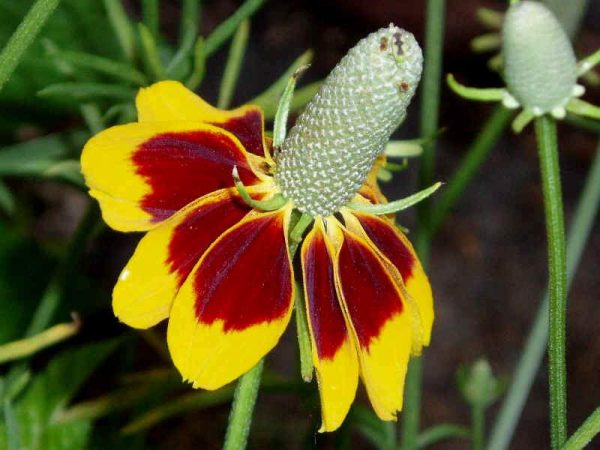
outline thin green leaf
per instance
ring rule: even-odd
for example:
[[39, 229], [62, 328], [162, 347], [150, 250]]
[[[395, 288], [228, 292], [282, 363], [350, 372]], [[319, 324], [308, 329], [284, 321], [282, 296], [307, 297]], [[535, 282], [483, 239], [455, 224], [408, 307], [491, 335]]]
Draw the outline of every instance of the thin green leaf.
[[194, 49], [194, 43], [198, 41], [199, 25], [198, 21], [200, 0], [183, 0], [182, 5], [180, 19], [180, 25], [179, 48], [167, 66], [167, 74], [171, 77], [176, 77], [188, 60]]
[[597, 65], [600, 64], [600, 49], [599, 49], [582, 60], [578, 64], [578, 74], [580, 77], [592, 69]]
[[76, 334], [80, 327], [79, 319], [73, 322], [56, 325], [39, 334], [26, 338], [8, 343], [0, 346], [0, 364], [30, 356], [42, 350], [65, 340]]
[[299, 67], [290, 78], [284, 91], [283, 92], [278, 105], [274, 120], [273, 137], [273, 144], [274, 148], [280, 147], [285, 139], [287, 132], [287, 123], [296, 84], [299, 77], [308, 66]]
[[120, 0], [103, 0], [109, 21], [114, 31], [120, 46], [123, 53], [128, 60], [133, 60], [135, 52], [135, 42], [133, 28]]
[[417, 437], [417, 448], [424, 448], [438, 443], [444, 440], [451, 439], [470, 439], [471, 435], [470, 430], [466, 427], [453, 424], [439, 424], [425, 430]]
[[567, 111], [571, 113], [579, 115], [584, 117], [588, 117], [593, 119], [600, 120], [600, 107], [579, 99], [573, 98], [567, 105]]
[[217, 107], [221, 109], [228, 109], [230, 105], [240, 73], [248, 41], [250, 25], [248, 20], [242, 21], [235, 34], [232, 41], [224, 73], [221, 82], [218, 99]]
[[19, 428], [18, 424], [12, 404], [10, 400], [5, 400], [3, 403], [3, 410], [4, 420], [6, 431], [7, 450], [22, 450], [21, 441], [19, 433]]
[[128, 64], [116, 61], [89, 53], [73, 51], [61, 50], [57, 49], [53, 55], [57, 61], [68, 62], [71, 66], [94, 70], [99, 73], [107, 75], [119, 80], [141, 86], [147, 84], [147, 80], [144, 74], [143, 74]]
[[204, 42], [204, 40], [200, 36], [197, 41], [194, 48], [193, 69], [191, 74], [185, 84], [191, 90], [195, 90], [200, 84], [204, 76], [205, 70]]
[[63, 448], [83, 448], [90, 429], [88, 424], [84, 422], [78, 422], [61, 425], [54, 424], [54, 419], [61, 409], [65, 407], [82, 385], [95, 370], [116, 348], [117, 341], [107, 341], [80, 347], [74, 350], [66, 351], [55, 357], [41, 373], [36, 376], [15, 408], [18, 420], [21, 427], [21, 436], [23, 448], [30, 450], [45, 450], [62, 448], [58, 445], [62, 440]]
[[6, 184], [0, 179], [0, 207], [8, 216], [12, 215], [15, 210], [15, 201], [14, 197], [12, 193]]
[[386, 431], [384, 422], [378, 419], [372, 411], [360, 405], [354, 406], [351, 411], [351, 419], [363, 436], [369, 440], [375, 447], [382, 449], [386, 447]]
[[118, 100], [133, 100], [135, 93], [132, 89], [121, 85], [97, 83], [73, 82], [67, 82], [63, 83], [59, 83], [48, 86], [37, 93], [41, 97], [64, 96], [71, 97], [78, 100], [91, 100], [101, 98], [106, 98]]
[[0, 54], [0, 91], [8, 80], [24, 55], [26, 51], [35, 39], [43, 26], [57, 6], [60, 0], [37, 0], [33, 5], [25, 17], [7, 43]]
[[80, 106], [80, 110], [83, 117], [91, 133], [95, 134], [100, 132], [105, 128], [103, 122], [101, 113], [97, 105], [93, 103], [88, 103]]
[[568, 440], [562, 448], [562, 450], [582, 450], [600, 431], [600, 408], [597, 408], [584, 422]]
[[206, 59], [222, 46], [234, 33], [241, 23], [243, 21], [247, 19], [261, 7], [266, 0], [246, 0], [236, 11], [236, 12], [223, 22], [206, 38], [204, 47], [205, 53]]
[[61, 135], [50, 135], [13, 145], [0, 150], [0, 176], [7, 176], [40, 175], [52, 165], [66, 157], [69, 153], [69, 149]]
[[143, 20], [146, 26], [154, 38], [157, 39], [159, 35], [159, 0], [141, 0], [142, 14]]
[[155, 80], [158, 81], [163, 80], [167, 78], [167, 74], [159, 55], [157, 46], [155, 40], [150, 32], [144, 24], [138, 23], [138, 29], [143, 51], [143, 57], [144, 63], [149, 73], [151, 73]]
[[405, 198], [388, 203], [382, 204], [350, 203], [349, 207], [355, 210], [378, 215], [390, 214], [398, 212], [408, 208], [422, 201], [431, 195], [440, 188], [442, 184], [440, 181], [431, 186]]
[[296, 91], [292, 100], [290, 111], [295, 113], [305, 107], [307, 103], [311, 101], [318, 91], [322, 85], [322, 81], [318, 81], [312, 83], [297, 90]]

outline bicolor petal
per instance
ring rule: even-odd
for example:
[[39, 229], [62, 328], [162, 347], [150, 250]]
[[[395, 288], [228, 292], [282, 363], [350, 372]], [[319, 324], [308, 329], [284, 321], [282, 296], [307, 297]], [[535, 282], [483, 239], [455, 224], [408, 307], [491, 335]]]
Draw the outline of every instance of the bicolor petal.
[[397, 412], [402, 410], [404, 381], [412, 344], [411, 318], [401, 293], [380, 259], [364, 239], [344, 228], [332, 219], [328, 221], [328, 232], [332, 237], [337, 249], [335, 260], [335, 274], [337, 291], [342, 303], [347, 322], [354, 335], [359, 357], [361, 377], [364, 383], [371, 403], [377, 415], [383, 420], [395, 420]]
[[207, 195], [185, 207], [169, 219], [147, 233], [140, 241], [134, 254], [122, 272], [113, 291], [113, 311], [120, 320], [130, 326], [137, 328], [148, 328], [168, 317], [173, 300], [183, 282], [209, 246], [222, 234], [241, 220], [250, 210], [233, 189], [226, 189]]
[[246, 105], [231, 111], [220, 110], [210, 105], [197, 95], [178, 82], [169, 80], [156, 83], [139, 91], [136, 100], [139, 122], [166, 121], [191, 121], [212, 124], [224, 129], [236, 136], [245, 148], [250, 152], [261, 157], [265, 156], [264, 118], [262, 111], [258, 106]]
[[105, 222], [118, 231], [143, 231], [151, 228], [191, 202], [213, 191], [233, 186], [232, 169], [236, 165], [244, 184], [251, 185], [258, 183], [261, 178], [253, 170], [246, 151], [234, 136], [220, 128], [195, 122], [154, 122], [150, 123], [134, 123], [110, 128], [90, 139], [84, 148], [81, 160], [83, 173], [91, 195], [99, 200]]
[[167, 336], [169, 348], [175, 365], [185, 379], [191, 381], [194, 386], [212, 390], [229, 383], [256, 365], [263, 356], [275, 346], [289, 321], [293, 304], [293, 273], [287, 245], [287, 234], [291, 208], [287, 208], [269, 213], [253, 213], [222, 235], [205, 253], [177, 294], [171, 310]]
[[413, 247], [407, 237], [388, 219], [365, 213], [353, 211], [352, 216], [359, 222], [359, 226], [354, 225], [349, 214], [344, 214], [349, 227], [358, 234], [366, 237], [386, 259], [390, 261], [400, 274], [407, 293], [416, 304], [422, 329], [418, 335], [422, 336], [423, 345], [428, 345], [430, 342], [434, 316], [433, 300], [431, 287], [427, 276]]
[[346, 325], [335, 287], [334, 268], [332, 259], [333, 249], [324, 232], [322, 219], [317, 218], [314, 227], [306, 238], [302, 246], [301, 257], [307, 315], [312, 344], [312, 357], [318, 380], [322, 412], [322, 425], [320, 431], [332, 431], [338, 428], [344, 420], [355, 397], [359, 373], [356, 349], [351, 335]]

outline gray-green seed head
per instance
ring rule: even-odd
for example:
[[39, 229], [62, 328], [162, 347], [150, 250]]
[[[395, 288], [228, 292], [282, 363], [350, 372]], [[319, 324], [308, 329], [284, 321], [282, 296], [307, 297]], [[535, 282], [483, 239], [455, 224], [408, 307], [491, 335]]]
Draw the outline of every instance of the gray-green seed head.
[[299, 118], [275, 156], [277, 165], [275, 178], [285, 196], [292, 201], [299, 210], [314, 215], [328, 216], [332, 214], [349, 201], [363, 184], [377, 156], [381, 153], [391, 134], [404, 119], [407, 107], [418, 85], [422, 69], [422, 52], [412, 33], [391, 25], [363, 38], [340, 62], [329, 75], [319, 91]]
[[504, 73], [508, 91], [521, 105], [537, 114], [547, 113], [564, 106], [572, 97], [576, 86], [577, 72], [576, 60], [570, 41], [552, 12], [541, 3], [530, 1], [522, 1], [509, 8], [503, 26], [503, 43]]

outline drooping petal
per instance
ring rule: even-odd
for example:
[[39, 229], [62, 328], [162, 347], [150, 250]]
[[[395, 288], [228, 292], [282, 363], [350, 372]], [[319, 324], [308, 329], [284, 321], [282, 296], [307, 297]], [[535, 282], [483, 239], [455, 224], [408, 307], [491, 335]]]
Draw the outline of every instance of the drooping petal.
[[377, 176], [382, 167], [384, 167], [386, 162], [386, 158], [384, 155], [380, 155], [375, 161], [372, 168], [363, 184], [359, 190], [358, 193], [370, 202], [374, 204], [387, 202], [386, 198], [381, 191], [378, 183]]
[[168, 220], [151, 230], [141, 239], [134, 254], [122, 272], [113, 291], [113, 309], [116, 316], [127, 325], [137, 328], [147, 328], [168, 317], [174, 297], [192, 269], [209, 246], [222, 234], [241, 220], [251, 209], [231, 190], [220, 190], [190, 204]]
[[230, 132], [239, 139], [246, 150], [261, 157], [265, 156], [264, 147], [264, 124], [263, 113], [259, 107], [251, 105], [243, 106], [231, 111], [222, 110], [215, 108], [177, 81], [161, 81], [147, 88], [141, 89], [136, 99], [139, 122], [166, 121], [188, 121], [201, 122], [216, 125]]
[[430, 343], [431, 333], [434, 317], [433, 300], [431, 286], [415, 251], [408, 239], [390, 220], [373, 215], [355, 211], [351, 214], [361, 223], [359, 227], [354, 226], [351, 217], [344, 213], [348, 226], [359, 235], [364, 234], [376, 247], [397, 269], [403, 281], [408, 295], [415, 301], [420, 317], [422, 328], [421, 334], [424, 346]]
[[301, 256], [307, 314], [312, 344], [312, 358], [316, 370], [321, 400], [322, 414], [322, 425], [320, 431], [333, 431], [340, 426], [347, 414], [355, 396], [358, 380], [358, 363], [355, 345], [346, 325], [336, 292], [332, 256], [333, 250], [326, 240], [321, 219], [317, 219], [314, 227], [303, 243]]
[[184, 378], [192, 382], [194, 386], [209, 389], [216, 389], [232, 381], [253, 367], [269, 351], [275, 346], [289, 321], [293, 304], [293, 273], [287, 245], [287, 231], [290, 214], [290, 207], [272, 213], [252, 214], [230, 229], [210, 247], [188, 277], [176, 297], [171, 310], [168, 329], [168, 344], [174, 363]]
[[246, 152], [235, 137], [220, 128], [194, 122], [154, 122], [150, 123], [134, 123], [110, 128], [100, 133], [88, 141], [82, 153], [82, 170], [91, 195], [99, 200], [105, 221], [113, 228], [122, 231], [143, 231], [151, 228], [194, 200], [219, 189], [233, 186], [232, 172], [233, 166], [237, 166], [241, 177], [246, 185], [259, 183], [259, 178], [253, 171]]
[[366, 387], [369, 398], [376, 413], [383, 420], [395, 420], [397, 411], [402, 409], [404, 381], [412, 344], [411, 319], [400, 291], [386, 270], [382, 262], [365, 241], [353, 233], [334, 224], [334, 220], [329, 220], [328, 231], [336, 243], [337, 251], [335, 265], [336, 287], [341, 299], [347, 321], [351, 327], [357, 344], [360, 365], [361, 377]]

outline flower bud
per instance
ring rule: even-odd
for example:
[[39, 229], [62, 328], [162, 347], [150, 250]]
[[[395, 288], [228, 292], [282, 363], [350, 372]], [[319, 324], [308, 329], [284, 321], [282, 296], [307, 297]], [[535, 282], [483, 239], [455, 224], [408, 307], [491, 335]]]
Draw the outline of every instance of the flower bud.
[[506, 15], [503, 27], [503, 41], [504, 75], [509, 93], [524, 107], [539, 115], [563, 108], [578, 90], [576, 83], [577, 75], [576, 59], [569, 39], [558, 21], [549, 9], [541, 3], [530, 1], [522, 1], [511, 6]]
[[330, 216], [352, 198], [363, 183], [377, 156], [381, 154], [391, 134], [403, 120], [408, 106], [420, 79], [422, 68], [422, 52], [413, 34], [391, 25], [363, 38], [335, 67], [311, 102], [300, 116], [275, 156], [277, 166], [275, 177], [284, 195], [301, 211], [313, 215]]

